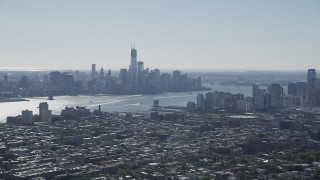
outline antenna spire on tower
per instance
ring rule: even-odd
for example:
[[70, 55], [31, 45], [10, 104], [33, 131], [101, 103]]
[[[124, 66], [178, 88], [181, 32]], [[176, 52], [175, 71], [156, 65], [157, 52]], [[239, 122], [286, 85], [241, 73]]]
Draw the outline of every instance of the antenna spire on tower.
[[131, 49], [135, 49], [135, 41], [133, 42], [131, 42]]

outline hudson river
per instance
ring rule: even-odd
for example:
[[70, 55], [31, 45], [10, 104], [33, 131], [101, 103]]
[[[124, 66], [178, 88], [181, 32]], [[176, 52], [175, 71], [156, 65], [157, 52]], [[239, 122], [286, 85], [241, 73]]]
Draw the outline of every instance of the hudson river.
[[[5, 122], [7, 116], [15, 116], [20, 115], [22, 110], [32, 110], [34, 114], [38, 114], [38, 106], [40, 102], [48, 102], [49, 106], [49, 109], [53, 111], [53, 114], [60, 114], [62, 109], [64, 109], [67, 105], [68, 107], [85, 106], [92, 110], [98, 109], [99, 104], [101, 105], [102, 111], [113, 112], [146, 112], [152, 107], [154, 99], [158, 99], [160, 103], [160, 106], [186, 106], [187, 102], [190, 101], [196, 102], [196, 97], [198, 93], [205, 93], [210, 91], [196, 91], [192, 92], [163, 93], [154, 95], [101, 95], [89, 96], [85, 95], [75, 96], [58, 96], [54, 97], [55, 100], [50, 101], [45, 97], [26, 98], [30, 101], [14, 102], [10, 102], [0, 103], [0, 122]], [[252, 86], [234, 86], [212, 85], [206, 85], [212, 88], [211, 92], [215, 90], [220, 91], [235, 93], [242, 93], [246, 96], [252, 96]]]

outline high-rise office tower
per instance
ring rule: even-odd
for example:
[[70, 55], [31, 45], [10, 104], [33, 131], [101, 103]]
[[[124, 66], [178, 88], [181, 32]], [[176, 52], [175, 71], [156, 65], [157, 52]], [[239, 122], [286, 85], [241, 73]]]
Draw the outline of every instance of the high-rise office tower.
[[254, 90], [252, 90], [253, 94], [253, 98], [256, 98], [259, 94], [259, 86], [257, 85], [253, 85], [252, 89]]
[[223, 108], [224, 100], [223, 96], [223, 92], [219, 91], [221, 92], [218, 91], [214, 91], [213, 94], [213, 107], [216, 108]]
[[121, 85], [126, 85], [127, 83], [127, 69], [120, 69], [119, 80]]
[[137, 87], [138, 81], [138, 72], [137, 55], [137, 50], [134, 48], [132, 48], [131, 51], [131, 62], [129, 68], [129, 70], [130, 82], [133, 87]]
[[40, 102], [39, 107], [39, 115], [41, 116], [42, 111], [44, 110], [48, 110], [48, 103], [46, 102]]
[[316, 79], [315, 84], [315, 88], [318, 90], [320, 90], [320, 79]]
[[73, 88], [74, 82], [73, 75], [71, 74], [65, 74], [63, 77], [63, 81], [65, 93], [70, 94], [68, 95], [73, 94]]
[[205, 104], [204, 95], [202, 94], [198, 94], [197, 97], [197, 109], [202, 110], [204, 110], [205, 106]]
[[105, 75], [104, 74], [104, 69], [102, 67], [100, 70], [100, 80], [103, 80]]
[[317, 93], [315, 88], [316, 78], [316, 70], [314, 69], [308, 69], [307, 82], [306, 100], [306, 105], [314, 106], [317, 105]]
[[316, 91], [317, 95], [316, 93], [317, 97], [316, 95], [317, 102], [317, 105], [320, 105], [320, 79], [317, 78], [315, 82], [315, 87]]
[[205, 110], [208, 111], [212, 111], [213, 109], [213, 93], [211, 92], [209, 92], [205, 94]]
[[42, 122], [46, 122], [51, 123], [52, 121], [52, 112], [50, 109], [49, 111], [48, 104], [47, 102], [41, 102], [39, 105], [39, 115]]
[[112, 75], [110, 68], [107, 72], [106, 77], [108, 79], [109, 79], [113, 76]]
[[138, 84], [140, 91], [144, 91], [145, 89], [145, 75], [144, 66], [144, 62], [140, 61], [138, 61], [138, 73], [137, 77], [138, 76], [137, 78]]
[[161, 74], [159, 69], [155, 69], [153, 70], [154, 74], [154, 80], [157, 82], [161, 81], [160, 80], [160, 76]]
[[202, 78], [200, 77], [198, 77], [196, 81], [196, 86], [197, 88], [201, 88], [202, 86]]
[[270, 108], [271, 106], [271, 97], [270, 95], [265, 93], [266, 94], [258, 94], [254, 101], [254, 108], [257, 110], [266, 110]]
[[177, 91], [181, 89], [181, 80], [180, 82], [181, 76], [181, 71], [176, 70], [171, 74], [173, 74], [172, 79], [172, 87], [173, 91]]
[[74, 80], [77, 81], [81, 81], [80, 73], [77, 69], [73, 74], [74, 76]]
[[283, 89], [280, 84], [271, 84], [268, 88], [268, 93], [271, 97], [271, 107], [278, 108], [282, 107], [283, 106], [282, 102], [283, 94]]
[[138, 71], [141, 72], [144, 68], [144, 62], [140, 61], [138, 63]]
[[32, 111], [26, 110], [24, 111], [22, 111], [21, 120], [23, 124], [25, 124], [32, 125], [33, 123], [33, 115]]
[[19, 87], [24, 88], [28, 88], [29, 87], [28, 82], [28, 78], [25, 76], [21, 77], [21, 79], [19, 81]]
[[265, 89], [260, 89], [258, 85], [253, 85], [253, 90], [252, 88], [253, 96], [253, 108], [257, 110], [265, 110], [269, 108], [270, 106], [270, 95], [268, 95]]
[[304, 99], [306, 94], [307, 84], [308, 83], [302, 82], [298, 82], [296, 83], [297, 87], [297, 96], [301, 96], [304, 101]]
[[316, 70], [314, 69], [308, 69], [307, 81], [307, 85], [310, 87], [314, 88], [315, 86], [316, 74]]
[[130, 66], [133, 67], [137, 66], [137, 50], [134, 48], [132, 48], [131, 51], [131, 61]]
[[91, 67], [92, 73], [96, 73], [96, 64], [92, 64], [92, 69]]
[[63, 82], [63, 80], [62, 82], [63, 77], [62, 73], [58, 71], [52, 71], [54, 72], [50, 72], [50, 84], [53, 86], [61, 86]]
[[295, 83], [289, 83], [288, 86], [288, 95], [291, 95], [296, 96], [297, 94], [297, 84]]
[[160, 82], [162, 90], [166, 91], [170, 91], [171, 87], [171, 78], [169, 74], [167, 73], [165, 73], [161, 75], [161, 79]]
[[177, 70], [176, 70], [174, 71], [173, 72], [173, 79], [179, 79], [181, 75], [181, 71]]
[[52, 110], [43, 110], [41, 114], [40, 118], [42, 122], [52, 123]]
[[97, 78], [96, 77], [96, 73], [97, 75], [96, 68], [96, 64], [92, 64], [91, 71], [91, 79]]

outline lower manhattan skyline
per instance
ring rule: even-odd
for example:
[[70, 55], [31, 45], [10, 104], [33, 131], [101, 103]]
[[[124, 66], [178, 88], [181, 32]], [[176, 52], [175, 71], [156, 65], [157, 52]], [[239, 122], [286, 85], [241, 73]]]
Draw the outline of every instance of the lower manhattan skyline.
[[0, 20], [1, 24], [0, 37], [0, 68], [31, 69], [71, 69], [88, 70], [88, 64], [94, 63], [108, 69], [115, 69], [126, 68], [129, 61], [130, 61], [128, 51], [134, 43], [139, 50], [138, 61], [143, 61], [148, 68], [191, 70], [302, 70], [319, 66], [318, 61], [320, 54], [320, 24], [318, 20], [320, 16], [320, 1], [233, 1], [229, 2], [215, 1], [160, 1], [58, 1], [47, 2], [39, 1], [12, 1], [0, 0]]
[[303, 180], [320, 179], [320, 78], [319, 74], [320, 40], [320, 0], [267, 0], [263, 1], [251, 0], [203, 0], [199, 1], [193, 0], [57, 0], [53, 1], [33, 0], [0, 0], [0, 179], [13, 180], [45, 179], [58, 180], [200, 180], [299, 179]]

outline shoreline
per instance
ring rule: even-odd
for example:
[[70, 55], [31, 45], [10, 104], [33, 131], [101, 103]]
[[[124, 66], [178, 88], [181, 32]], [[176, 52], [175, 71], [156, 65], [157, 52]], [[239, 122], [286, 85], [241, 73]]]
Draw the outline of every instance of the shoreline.
[[4, 99], [0, 99], [0, 103], [13, 102], [28, 101], [30, 101], [28, 99], [20, 98], [6, 98]]
[[[157, 95], [167, 93], [180, 93], [189, 92], [191, 93], [201, 91], [208, 91], [213, 90], [212, 88], [208, 87], [201, 87], [203, 88], [193, 90], [177, 91], [164, 91], [152, 93], [113, 93], [81, 93], [74, 95], [63, 94], [57, 95], [52, 96], [54, 97], [73, 96], [75, 97], [80, 96], [116, 96], [141, 95]], [[23, 98], [6, 98], [4, 99], [0, 99], [0, 103], [5, 102], [11, 102], [26, 101], [30, 101], [30, 100]], [[37, 98], [48, 97], [47, 95], [41, 96], [41, 95], [39, 96], [29, 96], [26, 98]], [[52, 101], [51, 100], [47, 99], [50, 101]], [[51, 99], [53, 100], [55, 99]]]

